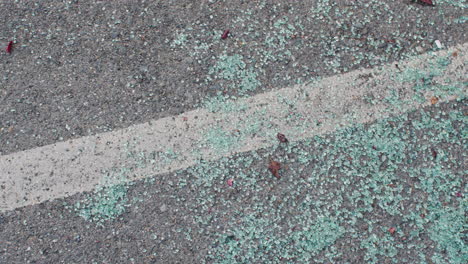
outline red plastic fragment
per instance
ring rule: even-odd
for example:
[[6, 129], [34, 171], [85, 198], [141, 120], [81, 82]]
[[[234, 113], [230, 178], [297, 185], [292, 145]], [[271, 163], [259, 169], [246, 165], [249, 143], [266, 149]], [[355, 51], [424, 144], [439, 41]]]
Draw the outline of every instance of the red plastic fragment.
[[225, 30], [222, 35], [221, 38], [222, 39], [226, 39], [228, 36], [230, 32], [229, 30]]
[[420, 2], [428, 5], [434, 6], [435, 5], [432, 0], [419, 0]]
[[390, 230], [388, 230], [391, 235], [392, 233], [392, 235], [396, 232], [396, 228], [392, 227], [390, 228], [388, 229]]
[[433, 149], [431, 149], [432, 155], [435, 160], [437, 158], [437, 154], [439, 154]]
[[281, 164], [278, 162], [274, 161], [270, 161], [268, 168], [273, 175], [277, 178], [279, 179], [281, 178], [279, 174], [279, 170], [281, 169]]
[[233, 179], [231, 178], [227, 180], [227, 185], [229, 186], [233, 186]]
[[285, 136], [284, 134], [278, 133], [277, 136], [278, 140], [283, 143], [287, 143], [288, 141], [288, 140]]
[[456, 195], [456, 197], [462, 197], [463, 196], [461, 192], [457, 192]]
[[7, 53], [11, 53], [13, 48], [13, 41], [10, 41], [7, 47], [6, 46], [6, 51]]

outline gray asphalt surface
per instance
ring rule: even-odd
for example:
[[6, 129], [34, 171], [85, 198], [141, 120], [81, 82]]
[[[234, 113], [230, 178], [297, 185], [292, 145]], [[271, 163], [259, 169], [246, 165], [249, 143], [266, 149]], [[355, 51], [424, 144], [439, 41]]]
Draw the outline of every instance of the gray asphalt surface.
[[[177, 1], [39, 1], [0, 2], [0, 14], [4, 22], [0, 24], [0, 40], [5, 46], [13, 39], [15, 43], [12, 54], [0, 53], [0, 154], [6, 154], [81, 136], [107, 131], [166, 116], [184, 112], [219, 92], [233, 95], [252, 94], [358, 68], [399, 60], [409, 54], [423, 53], [434, 48], [434, 41], [439, 40], [446, 47], [466, 42], [466, 32], [463, 21], [464, 12], [462, 1], [441, 1], [438, 7], [423, 6], [405, 0], [388, 3], [381, 1], [307, 1], [289, 4], [273, 1]], [[242, 57], [246, 72], [253, 71], [255, 76], [237, 75], [220, 77], [215, 67], [223, 55]], [[225, 29], [231, 29], [229, 39], [221, 40], [220, 36]], [[232, 62], [231, 68], [240, 70], [241, 63]], [[247, 85], [241, 85], [246, 78], [255, 79]]]
[[[126, 185], [106, 187], [98, 193], [84, 193], [0, 214], [0, 263], [466, 263], [466, 245], [466, 98], [433, 105], [400, 117], [360, 126], [303, 142], [242, 154], [213, 163], [202, 163], [190, 169]], [[438, 1], [434, 8], [409, 1], [309, 1], [287, 4], [276, 1], [82, 1], [0, 2], [0, 41], [6, 46], [11, 39], [15, 41], [12, 53], [0, 52], [0, 154], [4, 155], [77, 137], [108, 131], [183, 112], [203, 104], [212, 96], [246, 96], [364, 67], [372, 67], [436, 49], [435, 39], [447, 47], [466, 42], [466, 4], [462, 1]], [[281, 179], [274, 178], [268, 168], [271, 159], [282, 162]], [[224, 41], [219, 38], [226, 28], [232, 33]], [[225, 182], [234, 176], [238, 177], [230, 187]], [[139, 157], [137, 150], [128, 157]]]
[[[461, 244], [467, 237], [443, 228], [433, 230], [432, 222], [454, 225], [457, 229], [464, 225], [463, 198], [457, 197], [456, 193], [466, 188], [466, 179], [462, 178], [467, 168], [461, 161], [466, 157], [466, 141], [459, 138], [467, 129], [463, 119], [451, 120], [447, 116], [468, 111], [466, 101], [429, 107], [423, 111], [416, 111], [401, 119], [396, 118], [344, 131], [293, 146], [283, 145], [275, 149], [261, 150], [236, 156], [224, 161], [210, 163], [173, 174], [161, 175], [151, 180], [138, 182], [126, 188], [125, 213], [115, 216], [114, 220], [103, 221], [98, 214], [89, 216], [93, 222], [77, 216], [76, 203], [83, 203], [90, 199], [89, 194], [82, 194], [0, 214], [0, 231], [2, 243], [0, 257], [1, 263], [205, 263], [353, 263], [402, 263], [419, 263], [441, 253], [441, 260], [428, 263], [457, 263], [466, 257]], [[330, 218], [339, 217], [346, 232], [337, 239], [332, 249], [326, 248], [328, 236], [337, 231], [334, 226], [310, 226], [316, 214], [324, 214]], [[272, 177], [265, 165], [271, 157], [288, 166], [281, 171], [281, 180]], [[362, 158], [360, 164], [339, 165], [355, 155], [356, 150]], [[231, 189], [225, 182], [231, 175], [248, 175], [247, 179], [239, 176]], [[447, 241], [441, 247], [432, 239], [434, 235], [446, 236]], [[439, 168], [426, 174], [421, 173], [416, 177], [412, 169]], [[439, 194], [443, 194], [444, 212], [434, 203]], [[110, 199], [121, 190], [113, 188], [104, 192], [105, 197]], [[448, 137], [440, 129], [454, 128]], [[411, 161], [397, 162], [401, 155], [408, 157]], [[391, 236], [387, 230], [396, 226], [397, 232]], [[429, 124], [431, 128], [418, 128], [419, 124]], [[405, 140], [400, 136], [408, 133], [413, 135]], [[374, 169], [372, 159], [380, 160]], [[350, 144], [339, 143], [346, 139], [351, 139]], [[309, 245], [300, 239], [312, 239]], [[305, 163], [300, 157], [309, 157]], [[350, 177], [349, 172], [354, 170], [354, 176]], [[434, 157], [433, 150], [440, 156]]]

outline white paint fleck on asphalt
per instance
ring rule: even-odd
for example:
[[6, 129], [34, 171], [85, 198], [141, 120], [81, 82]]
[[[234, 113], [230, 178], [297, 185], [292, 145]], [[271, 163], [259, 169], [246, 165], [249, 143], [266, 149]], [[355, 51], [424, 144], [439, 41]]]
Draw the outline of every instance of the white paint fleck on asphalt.
[[[141, 152], [175, 153], [176, 158], [169, 159], [164, 155], [155, 156], [151, 166], [143, 166], [132, 171], [132, 180], [183, 169], [196, 164], [199, 159], [212, 160], [237, 153], [255, 150], [277, 144], [276, 133], [281, 132], [292, 142], [331, 132], [339, 128], [359, 123], [369, 122], [431, 104], [431, 96], [438, 96], [438, 102], [452, 100], [466, 95], [466, 88], [462, 89], [463, 94], [449, 95], [445, 90], [425, 91], [423, 101], [419, 102], [415, 100], [414, 82], [402, 82], [402, 73], [407, 69], [419, 69], [431, 67], [429, 61], [435, 56], [450, 56], [453, 52], [458, 51], [458, 56], [454, 57], [440, 76], [435, 76], [433, 81], [443, 83], [447, 80], [460, 83], [466, 82], [466, 74], [464, 65], [467, 60], [466, 49], [468, 45], [464, 44], [445, 51], [429, 54], [406, 61], [374, 69], [359, 70], [323, 79], [318, 82], [290, 87], [229, 102], [215, 112], [202, 108], [123, 129], [116, 131], [71, 140], [7, 155], [0, 156], [0, 211], [11, 210], [18, 207], [36, 204], [47, 200], [70, 196], [79, 192], [90, 191], [105, 179], [102, 171], [125, 165], [129, 160], [123, 148], [127, 143], [132, 142], [134, 148]], [[217, 136], [233, 138], [232, 144], [219, 147], [216, 142], [209, 141]]]

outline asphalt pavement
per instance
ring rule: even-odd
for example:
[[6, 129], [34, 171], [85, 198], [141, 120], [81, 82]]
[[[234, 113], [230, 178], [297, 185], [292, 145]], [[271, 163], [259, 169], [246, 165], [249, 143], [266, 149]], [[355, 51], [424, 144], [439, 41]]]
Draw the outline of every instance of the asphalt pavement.
[[0, 263], [461, 263], [467, 263], [466, 180], [467, 141], [466, 1], [439, 0], [433, 6], [416, 1], [333, 1], [323, 0], [288, 3], [280, 1], [209, 1], [1, 1], [0, 43], [5, 47], [0, 55]]

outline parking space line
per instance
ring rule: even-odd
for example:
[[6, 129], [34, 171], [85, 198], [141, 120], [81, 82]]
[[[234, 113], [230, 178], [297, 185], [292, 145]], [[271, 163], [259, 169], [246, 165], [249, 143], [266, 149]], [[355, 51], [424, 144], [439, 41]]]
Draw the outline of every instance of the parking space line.
[[[152, 161], [132, 171], [129, 181], [183, 169], [196, 164], [200, 160], [210, 160], [267, 147], [277, 143], [276, 134], [281, 131], [291, 141], [298, 141], [359, 123], [369, 122], [415, 109], [439, 102], [452, 100], [466, 96], [466, 88], [460, 86], [467, 81], [465, 69], [467, 43], [446, 50], [430, 53], [403, 61], [372, 69], [364, 69], [329, 77], [307, 84], [294, 86], [235, 100], [223, 98], [206, 103], [206, 107], [111, 132], [70, 140], [11, 154], [0, 156], [0, 212], [92, 190], [104, 180], [105, 171], [132, 161], [128, 157], [128, 147], [149, 154], [144, 158]], [[457, 56], [451, 56], [457, 50]]]

